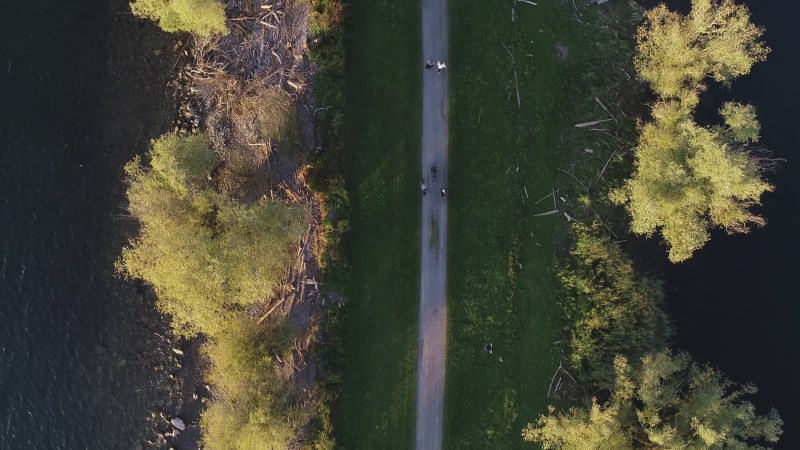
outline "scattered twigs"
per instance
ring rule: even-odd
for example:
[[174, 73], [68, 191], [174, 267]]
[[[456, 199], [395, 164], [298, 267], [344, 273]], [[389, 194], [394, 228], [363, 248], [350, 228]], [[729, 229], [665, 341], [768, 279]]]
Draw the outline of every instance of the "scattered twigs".
[[559, 192], [562, 189], [560, 188], [557, 190], [551, 190], [551, 193], [549, 193], [544, 196], [535, 202], [534, 205], [535, 205], [548, 198], [552, 196], [554, 197], [555, 193]]
[[515, 58], [513, 55], [511, 51], [506, 44], [501, 42], [501, 44], [506, 51], [509, 55], [511, 59], [512, 63], [512, 65], [517, 63], [516, 62]]
[[593, 210], [595, 216], [599, 223], [603, 225], [610, 234], [614, 236], [615, 239], [620, 239], [617, 235], [611, 228], [607, 226], [605, 222], [602, 220], [597, 212]]
[[583, 189], [588, 192], [588, 187], [578, 179], [575, 175], [570, 172], [564, 170], [560, 168], [559, 169], [560, 171], [572, 177], [576, 182], [580, 184]]

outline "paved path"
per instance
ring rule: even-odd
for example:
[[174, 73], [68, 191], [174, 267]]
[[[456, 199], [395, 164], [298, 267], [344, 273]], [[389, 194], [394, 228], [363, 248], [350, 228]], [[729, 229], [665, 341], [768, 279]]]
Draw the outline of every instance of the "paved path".
[[[440, 450], [442, 446], [443, 400], [445, 372], [446, 316], [446, 295], [447, 201], [440, 198], [440, 189], [446, 186], [448, 171], [447, 157], [448, 151], [448, 68], [438, 72], [436, 68], [425, 69], [421, 60], [419, 70], [423, 70], [422, 159], [421, 164], [422, 176], [428, 184], [428, 193], [422, 199], [421, 271], [416, 429], [416, 450]], [[422, 0], [422, 52], [425, 59], [448, 61], [448, 47], [447, 6], [445, 0]], [[438, 168], [437, 176], [433, 180], [430, 169], [435, 164]]]

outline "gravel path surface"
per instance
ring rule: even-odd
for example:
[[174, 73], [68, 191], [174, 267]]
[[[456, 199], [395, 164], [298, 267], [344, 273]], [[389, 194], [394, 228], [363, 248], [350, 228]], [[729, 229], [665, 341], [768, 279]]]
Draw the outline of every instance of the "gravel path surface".
[[[416, 430], [416, 450], [439, 450], [442, 446], [443, 393], [445, 374], [446, 314], [446, 296], [447, 200], [441, 197], [441, 189], [446, 186], [448, 171], [448, 68], [439, 71], [436, 65], [438, 61], [448, 62], [447, 27], [447, 6], [445, 0], [422, 0], [422, 26], [423, 58], [432, 60], [434, 67], [426, 69], [421, 60], [420, 65], [423, 75], [422, 179], [428, 184], [428, 194], [423, 196], [422, 209], [420, 306]], [[432, 176], [431, 169], [434, 165], [438, 168], [436, 178]]]

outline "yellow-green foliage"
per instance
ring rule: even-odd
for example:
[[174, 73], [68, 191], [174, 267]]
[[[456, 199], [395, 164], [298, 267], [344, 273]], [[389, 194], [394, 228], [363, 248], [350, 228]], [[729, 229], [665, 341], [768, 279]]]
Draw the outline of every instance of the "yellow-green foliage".
[[206, 36], [214, 34], [228, 34], [224, 6], [217, 0], [137, 0], [130, 5], [133, 14], [139, 17], [152, 19], [165, 31], [170, 32], [187, 31]]
[[694, 0], [689, 16], [671, 12], [662, 4], [647, 12], [645, 22], [639, 30], [636, 63], [637, 71], [661, 98], [652, 111], [653, 121], [643, 126], [635, 152], [636, 170], [624, 186], [611, 192], [612, 201], [626, 206], [632, 218], [631, 231], [649, 236], [659, 230], [669, 249], [669, 259], [674, 262], [686, 260], [709, 240], [709, 228], [720, 228], [730, 232], [748, 232], [750, 223], [763, 224], [764, 220], [748, 209], [758, 203], [763, 193], [771, 190], [772, 186], [762, 179], [759, 159], [751, 155], [746, 146], [757, 141], [760, 130], [753, 106], [727, 102], [720, 111], [726, 126], [702, 127], [694, 123], [693, 116], [704, 77], [710, 77], [727, 84], [737, 76], [748, 73], [752, 64], [765, 58], [769, 50], [759, 39], [764, 31], [750, 23], [748, 10], [730, 0]]
[[303, 210], [272, 202], [261, 205], [241, 205], [205, 186], [206, 178], [216, 159], [206, 138], [199, 136], [179, 136], [170, 134], [155, 140], [149, 153], [150, 168], [145, 168], [137, 157], [126, 166], [130, 211], [141, 223], [140, 235], [123, 250], [118, 267], [129, 276], [146, 280], [152, 284], [158, 296], [158, 304], [161, 310], [172, 315], [175, 332], [189, 335], [200, 332], [214, 336], [220, 333], [231, 312], [262, 300], [276, 284], [290, 260], [289, 247], [306, 227], [307, 218]]
[[292, 335], [285, 324], [269, 330], [262, 330], [251, 320], [239, 317], [227, 323], [223, 333], [204, 348], [214, 363], [207, 380], [213, 384], [215, 399], [202, 414], [203, 443], [210, 450], [237, 450], [284, 449], [294, 436], [295, 429], [306, 422], [309, 412], [301, 406], [303, 398], [294, 386], [276, 373], [274, 362], [275, 357], [285, 357]]
[[691, 117], [691, 111], [682, 103], [674, 101], [656, 105], [653, 111], [654, 121], [645, 125], [642, 129], [636, 149], [636, 171], [623, 187], [611, 192], [612, 200], [626, 206], [632, 217], [631, 230], [638, 234], [651, 235], [659, 229], [669, 248], [669, 259], [674, 262], [686, 260], [709, 240], [708, 228], [721, 228], [731, 232], [746, 232], [748, 222], [760, 224], [764, 221], [749, 210], [750, 206], [758, 204], [763, 193], [772, 190], [772, 186], [762, 179], [758, 162], [742, 145], [756, 138], [759, 127], [751, 108], [733, 105], [723, 107], [728, 127], [705, 128], [696, 124]]
[[668, 10], [663, 3], [646, 12], [644, 24], [640, 28], [637, 35], [638, 46], [636, 60], [637, 71], [641, 77], [650, 83], [656, 93], [666, 98], [679, 96], [683, 90], [696, 90], [704, 77], [711, 76], [718, 82], [728, 83], [738, 76], [747, 74], [754, 63], [765, 59], [769, 49], [759, 40], [764, 30], [749, 22], [749, 12], [745, 6], [737, 5], [731, 0], [693, 0], [691, 12], [687, 16]]
[[566, 412], [557, 412], [552, 406], [547, 416], [541, 416], [535, 424], [529, 424], [523, 431], [523, 438], [527, 441], [540, 442], [544, 449], [577, 450], [600, 449], [735, 449], [764, 449], [757, 445], [762, 442], [777, 443], [782, 432], [782, 421], [774, 409], [765, 415], [758, 415], [753, 404], [742, 399], [745, 395], [756, 393], [753, 385], [740, 386], [728, 380], [713, 368], [697, 365], [686, 353], [659, 352], [644, 356], [639, 364], [632, 368], [625, 357], [617, 356], [614, 361], [616, 380], [607, 403], [600, 405], [593, 399], [590, 408], [575, 407]]

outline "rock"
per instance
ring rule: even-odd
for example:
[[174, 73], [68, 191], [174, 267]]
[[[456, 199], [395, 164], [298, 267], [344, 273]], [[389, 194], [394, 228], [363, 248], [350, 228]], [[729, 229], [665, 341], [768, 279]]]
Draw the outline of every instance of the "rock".
[[185, 430], [186, 426], [183, 420], [179, 417], [174, 417], [176, 418], [171, 419], [171, 422], [172, 426], [181, 431]]

